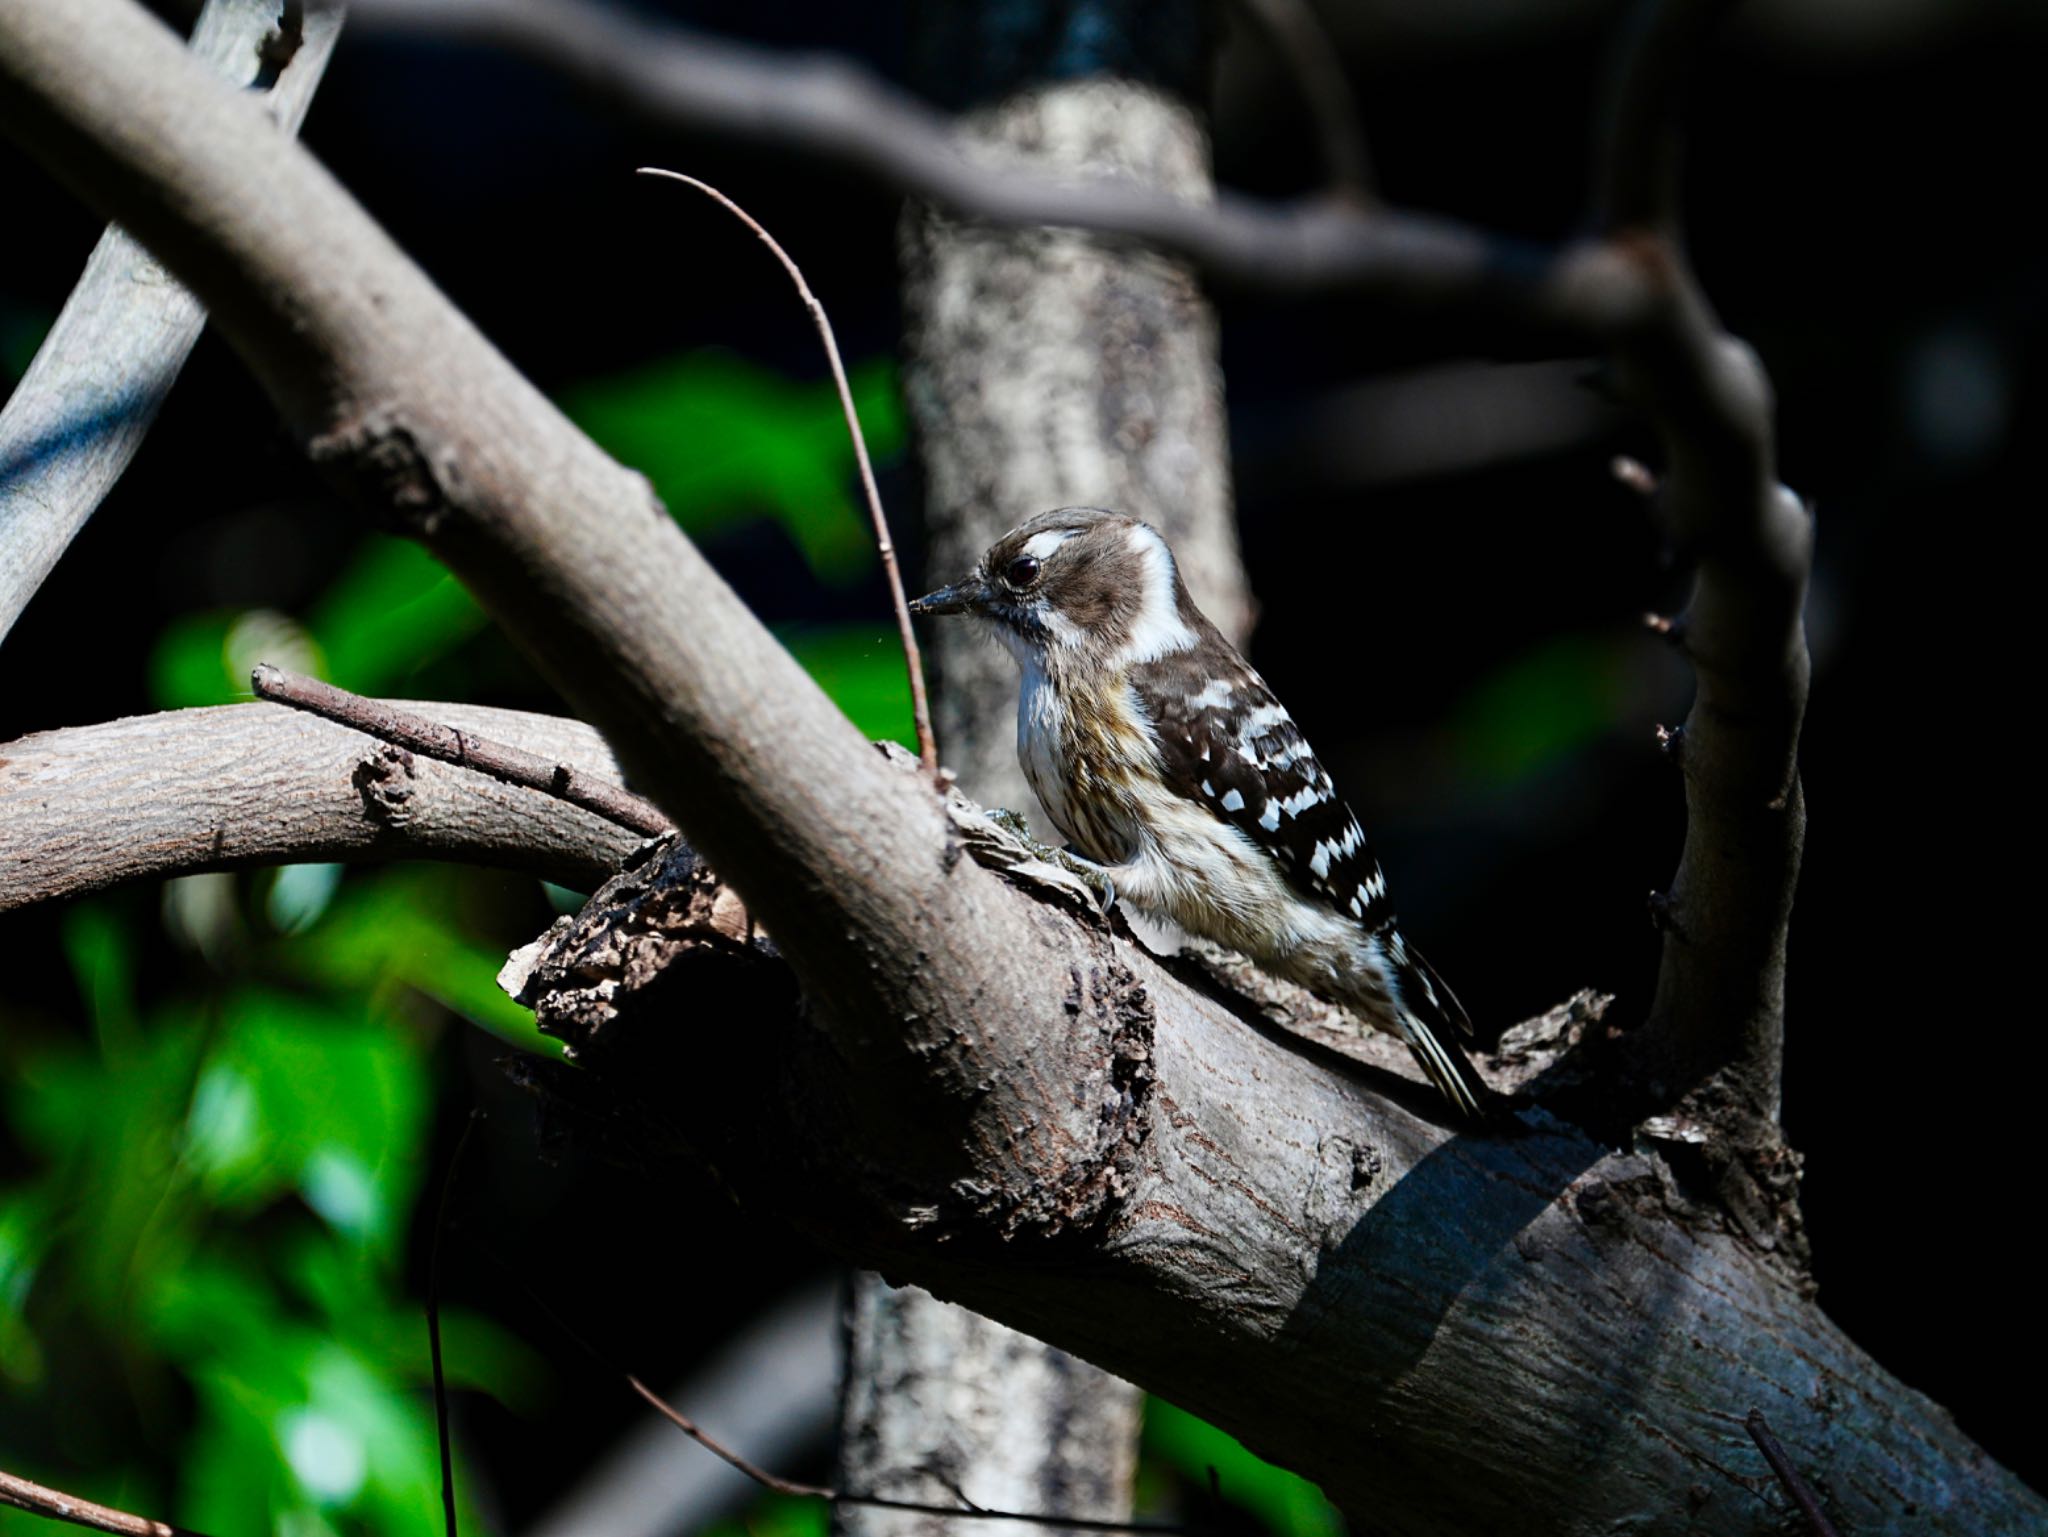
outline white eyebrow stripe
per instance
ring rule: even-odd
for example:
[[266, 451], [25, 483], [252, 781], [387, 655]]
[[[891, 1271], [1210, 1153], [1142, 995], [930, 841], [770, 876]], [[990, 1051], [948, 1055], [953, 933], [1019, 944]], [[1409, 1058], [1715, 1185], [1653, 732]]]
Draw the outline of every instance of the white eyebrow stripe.
[[1020, 553], [1041, 560], [1046, 558], [1063, 543], [1074, 536], [1075, 530], [1048, 530], [1032, 536], [1021, 548]]

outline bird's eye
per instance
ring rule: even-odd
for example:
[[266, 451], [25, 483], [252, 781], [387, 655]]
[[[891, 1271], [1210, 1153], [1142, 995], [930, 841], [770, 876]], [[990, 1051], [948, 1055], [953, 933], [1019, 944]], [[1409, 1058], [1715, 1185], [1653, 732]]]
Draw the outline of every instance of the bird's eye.
[[1042, 562], [1035, 556], [1021, 555], [1010, 562], [1005, 571], [1005, 579], [1010, 586], [1021, 589], [1029, 587], [1039, 578]]

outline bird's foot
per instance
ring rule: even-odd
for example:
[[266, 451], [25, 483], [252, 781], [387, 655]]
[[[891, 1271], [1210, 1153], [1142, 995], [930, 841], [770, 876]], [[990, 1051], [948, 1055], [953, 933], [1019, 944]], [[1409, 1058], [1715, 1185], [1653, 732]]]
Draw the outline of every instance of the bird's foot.
[[998, 807], [985, 809], [987, 818], [1035, 850], [1042, 848], [1032, 837], [1028, 821], [1023, 814], [1011, 809]]
[[1105, 867], [1081, 855], [1070, 846], [1056, 848], [1035, 839], [1023, 814], [1007, 808], [988, 808], [986, 816], [1013, 836], [1033, 859], [1071, 874], [1086, 886], [1095, 899], [1100, 916], [1107, 917], [1115, 906], [1116, 894], [1114, 883]]
[[1096, 897], [1101, 916], [1107, 918], [1114, 909], [1117, 897], [1114, 882], [1106, 867], [1088, 859], [1069, 848], [1045, 849], [1041, 857], [1074, 875], [1084, 883]]

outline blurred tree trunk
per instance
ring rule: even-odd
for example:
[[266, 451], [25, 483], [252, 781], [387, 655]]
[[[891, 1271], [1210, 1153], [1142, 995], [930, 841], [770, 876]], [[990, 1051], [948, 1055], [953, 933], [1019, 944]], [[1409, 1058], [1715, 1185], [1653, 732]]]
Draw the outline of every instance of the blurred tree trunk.
[[[926, 480], [925, 513], [931, 584], [957, 576], [1000, 534], [1032, 512], [1069, 503], [1112, 506], [1142, 516], [1168, 533], [1199, 602], [1240, 641], [1252, 612], [1235, 538], [1215, 319], [1193, 276], [1178, 264], [1065, 230], [989, 230], [916, 206], [905, 214], [902, 243], [907, 342], [904, 376]], [[860, 1273], [849, 1309], [840, 1486], [942, 1502], [957, 1488], [987, 1507], [1127, 1517], [1142, 1403], [1138, 1390], [1090, 1364], [923, 1292]], [[1207, 139], [1190, 101], [1199, 83], [1180, 61], [1205, 57], [1202, 8], [1186, 4], [1166, 27], [1123, 29], [1116, 5], [1037, 6], [1038, 51], [1007, 52], [993, 19], [965, 17], [966, 7], [926, 8], [918, 39], [930, 88], [991, 95], [964, 115], [960, 135], [972, 154], [1058, 172], [1123, 174], [1195, 200], [1212, 195]], [[941, 626], [933, 637], [935, 707], [943, 758], [970, 794], [987, 803], [1035, 810], [1014, 755], [1015, 670], [1009, 659], [966, 626]], [[838, 1527], [859, 1537], [927, 1536], [953, 1524], [941, 1519], [842, 1507]], [[1051, 56], [1083, 22], [1105, 23], [1110, 43], [1099, 74]]]

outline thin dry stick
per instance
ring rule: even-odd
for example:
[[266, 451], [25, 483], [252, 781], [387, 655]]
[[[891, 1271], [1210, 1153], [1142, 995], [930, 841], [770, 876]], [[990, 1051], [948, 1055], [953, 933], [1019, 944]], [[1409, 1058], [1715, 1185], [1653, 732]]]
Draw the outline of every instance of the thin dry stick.
[[1789, 1497], [1807, 1521], [1816, 1537], [1838, 1537], [1837, 1530], [1822, 1510], [1817, 1495], [1797, 1469], [1760, 1410], [1752, 1408], [1745, 1419], [1746, 1428], [1778, 1478]]
[[0, 1504], [45, 1517], [127, 1537], [203, 1537], [198, 1532], [127, 1513], [43, 1486], [0, 1470]]
[[734, 215], [769, 249], [791, 278], [822, 339], [854, 448], [884, 570], [891, 590], [909, 681], [920, 758], [927, 771], [937, 774], [938, 761], [923, 676], [920, 652], [913, 632], [906, 595], [867, 450], [833, 328], [822, 304], [810, 289], [799, 267], [767, 230], [734, 201], [714, 187], [689, 175], [661, 168], [640, 167], [638, 174], [674, 180], [700, 191]]
[[1084, 1532], [1149, 1534], [1153, 1537], [1189, 1537], [1201, 1529], [1183, 1526], [1009, 1511], [979, 1507], [959, 1493], [959, 1505], [946, 1505], [859, 1494], [784, 1478], [759, 1466], [725, 1446], [647, 1387], [637, 1375], [624, 1371], [555, 1308], [503, 1258], [486, 1250], [496, 1267], [515, 1282], [534, 1305], [595, 1362], [622, 1375], [633, 1392], [687, 1436], [765, 1489], [792, 1497], [821, 1499], [830, 1503], [962, 1519], [1004, 1520]]
[[613, 783], [509, 745], [441, 724], [404, 710], [265, 663], [252, 669], [252, 688], [260, 698], [310, 712], [401, 747], [569, 802], [646, 837], [673, 832], [675, 826], [653, 803]]
[[1003, 1520], [1081, 1531], [1116, 1533], [1185, 1534], [1195, 1529], [1173, 1525], [997, 1510], [976, 1505], [956, 1490], [960, 1504], [948, 1505], [849, 1493], [832, 1487], [792, 1481], [766, 1471], [726, 1447], [644, 1385], [639, 1378], [628, 1373], [627, 1380], [633, 1391], [686, 1435], [753, 1480], [772, 1491], [790, 1496], [820, 1498], [830, 1503], [952, 1518]]
[[441, 1487], [446, 1537], [459, 1537], [451, 1436], [440, 1326], [440, 1281], [442, 1248], [456, 1182], [475, 1127], [483, 1117], [483, 1111], [472, 1108], [455, 1148], [439, 1194], [426, 1295], [426, 1306], [441, 1477]]

